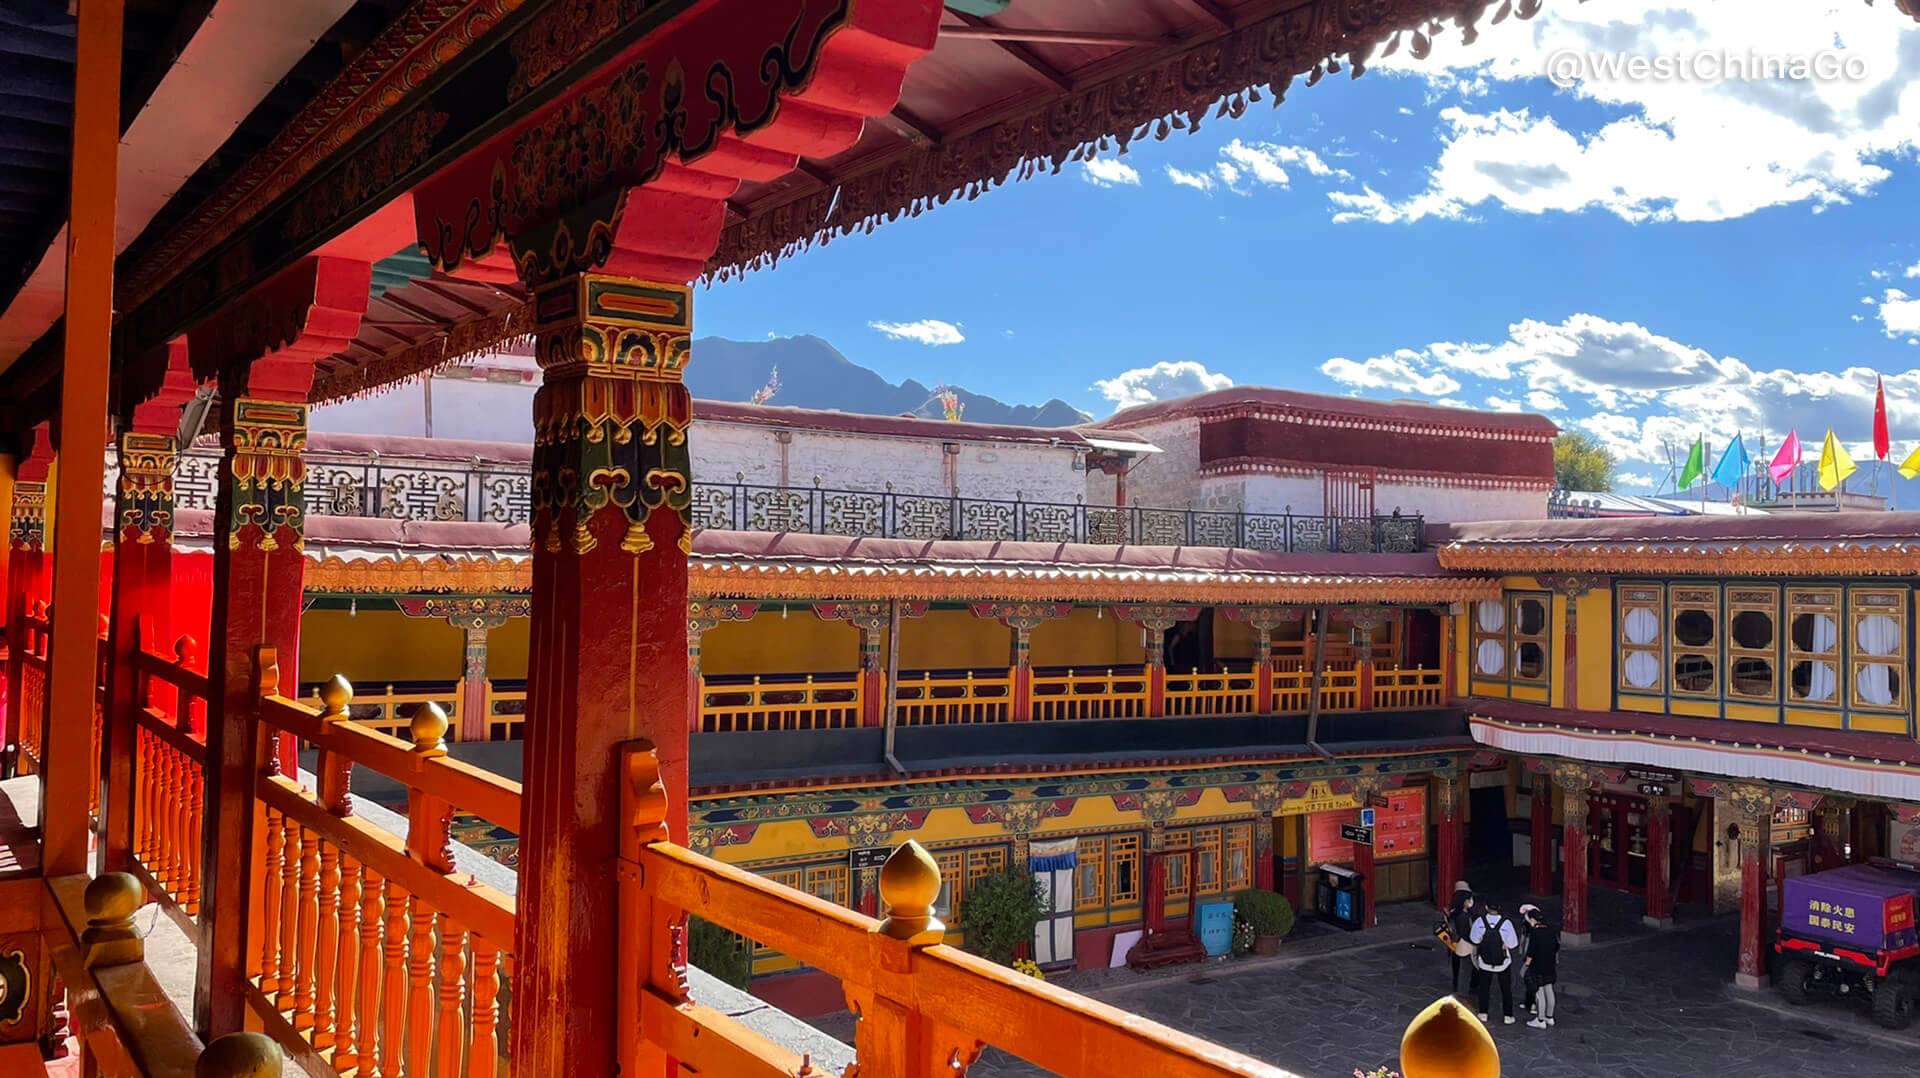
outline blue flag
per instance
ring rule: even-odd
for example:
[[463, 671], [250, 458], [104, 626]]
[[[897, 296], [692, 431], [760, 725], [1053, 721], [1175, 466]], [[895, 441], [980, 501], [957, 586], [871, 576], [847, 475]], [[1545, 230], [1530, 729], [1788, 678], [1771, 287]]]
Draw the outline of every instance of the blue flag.
[[1749, 460], [1741, 435], [1736, 434], [1723, 453], [1710, 474], [1713, 481], [1731, 490], [1736, 488], [1748, 472]]

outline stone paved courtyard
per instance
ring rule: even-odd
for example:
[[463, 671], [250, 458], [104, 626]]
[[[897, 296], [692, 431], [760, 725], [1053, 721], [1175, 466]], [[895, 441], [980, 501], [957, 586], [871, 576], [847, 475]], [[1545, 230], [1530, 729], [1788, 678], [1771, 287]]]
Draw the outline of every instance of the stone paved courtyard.
[[[1730, 985], [1737, 919], [1696, 917], [1683, 927], [1663, 932], [1640, 928], [1614, 896], [1596, 895], [1596, 906], [1619, 906], [1596, 918], [1596, 945], [1562, 954], [1558, 1026], [1546, 1031], [1499, 1023], [1497, 987], [1491, 1025], [1507, 1078], [1665, 1078], [1669, 1076], [1910, 1075], [1920, 1071], [1920, 1026], [1899, 1035], [1876, 1027], [1864, 1014], [1839, 1004], [1792, 1009], [1773, 992], [1745, 992]], [[1237, 1049], [1310, 1078], [1347, 1078], [1356, 1067], [1397, 1066], [1398, 1042], [1409, 1020], [1448, 988], [1447, 956], [1428, 940], [1407, 941], [1406, 918], [1427, 914], [1393, 906], [1382, 913], [1400, 920], [1399, 940], [1237, 970], [1233, 965], [1200, 966], [1176, 976], [1082, 987], [1105, 1001]], [[969, 1074], [993, 1078], [1045, 1074], [1032, 1066], [990, 1050]]]

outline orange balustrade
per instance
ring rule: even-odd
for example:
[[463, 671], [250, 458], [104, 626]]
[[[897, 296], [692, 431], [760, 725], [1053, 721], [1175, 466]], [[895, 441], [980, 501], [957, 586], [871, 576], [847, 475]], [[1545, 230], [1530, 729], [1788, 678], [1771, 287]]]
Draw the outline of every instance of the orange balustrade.
[[[108, 669], [110, 653], [109, 620], [103, 615], [99, 617], [96, 651], [95, 687], [89, 747], [89, 775], [97, 777], [101, 775], [101, 753], [104, 723], [104, 715], [109, 693]], [[98, 833], [100, 781], [88, 782], [88, 811], [91, 827]]]
[[171, 658], [154, 649], [145, 620], [135, 623], [141, 642], [135, 660], [135, 698], [141, 705], [135, 716], [133, 869], [151, 892], [179, 917], [190, 920], [198, 915], [201, 895], [206, 710], [209, 688], [194, 639], [183, 635], [176, 643]]
[[[249, 926], [250, 1005], [268, 1031], [315, 1074], [489, 1076], [503, 1068], [500, 995], [514, 934], [515, 901], [454, 868], [449, 825], [455, 812], [471, 814], [516, 832], [520, 826], [521, 785], [446, 757], [446, 713], [429, 701], [413, 716], [405, 741], [350, 720], [352, 687], [338, 677], [321, 691], [320, 711], [277, 695], [276, 672], [262, 660], [260, 717], [264, 736], [283, 731], [319, 749], [315, 790], [281, 774], [262, 774], [258, 785], [260, 852], [254, 874], [256, 922]], [[405, 839], [351, 816], [348, 776], [356, 765], [379, 772], [408, 787], [408, 833]]]
[[1199, 716], [1252, 714], [1255, 710], [1256, 676], [1253, 672], [1204, 674], [1196, 669], [1185, 675], [1167, 672], [1165, 695], [1165, 713], [1169, 716]]
[[51, 628], [47, 602], [36, 601], [22, 619], [16, 645], [20, 651], [20, 704], [21, 728], [15, 736], [20, 750], [17, 767], [20, 774], [35, 774], [43, 771], [47, 714], [47, 691], [49, 675], [49, 648]]
[[989, 1044], [1065, 1076], [1124, 1072], [1188, 1078], [1203, 1076], [1279, 1076], [1285, 1073], [1264, 1063], [941, 944], [945, 931], [930, 909], [942, 887], [938, 867], [916, 842], [901, 846], [880, 872], [880, 890], [890, 915], [880, 922], [665, 841], [666, 800], [651, 747], [638, 741], [629, 746], [622, 808], [628, 823], [619, 872], [622, 955], [619, 1056], [623, 1074], [661, 1074], [667, 1057], [678, 1061], [683, 1072], [765, 1077], [806, 1073], [803, 1059], [717, 1011], [691, 1002], [672, 960], [675, 925], [688, 912], [781, 951], [839, 978], [859, 1019], [856, 1035], [857, 1068], [861, 1074], [900, 1075], [962, 1071]]
[[1148, 682], [1145, 674], [1107, 670], [1099, 673], [1067, 672], [1063, 674], [1035, 675], [1032, 680], [1032, 713], [1035, 721], [1145, 717], [1148, 711]]
[[1013, 671], [1009, 669], [994, 676], [981, 677], [968, 670], [963, 677], [943, 676], [928, 672], [901, 675], [895, 684], [896, 721], [902, 725], [1004, 722], [1011, 718], [1013, 691]]
[[857, 673], [819, 678], [809, 674], [803, 678], [771, 680], [756, 676], [748, 683], [710, 685], [704, 676], [700, 682], [700, 719], [702, 732], [723, 732], [844, 728], [860, 726], [863, 691], [862, 679]]
[[522, 690], [498, 690], [488, 680], [485, 693], [488, 739], [495, 741], [521, 740], [524, 736], [526, 701], [526, 691]]
[[[390, 683], [383, 688], [368, 692], [356, 686], [352, 706], [352, 719], [388, 735], [404, 739], [414, 710], [428, 703], [437, 705], [448, 715], [456, 719], [459, 694], [458, 686], [445, 690], [399, 691]], [[313, 707], [320, 707], [320, 688], [316, 686], [307, 701]]]
[[[1358, 667], [1349, 665], [1337, 666], [1329, 665], [1321, 671], [1321, 711], [1350, 711], [1359, 709], [1360, 672]], [[1300, 713], [1310, 710], [1313, 677], [1310, 669], [1276, 669], [1273, 674], [1273, 708], [1275, 713]]]
[[1374, 699], [1373, 706], [1377, 709], [1407, 709], [1439, 706], [1443, 703], [1444, 687], [1443, 674], [1440, 670], [1385, 668], [1376, 668], [1373, 674]]

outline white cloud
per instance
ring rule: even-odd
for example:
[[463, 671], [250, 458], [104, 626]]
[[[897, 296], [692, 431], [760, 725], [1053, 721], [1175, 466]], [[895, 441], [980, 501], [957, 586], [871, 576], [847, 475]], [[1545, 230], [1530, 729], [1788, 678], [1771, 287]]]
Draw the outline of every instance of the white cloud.
[[1878, 312], [1885, 335], [1891, 338], [1920, 333], [1920, 298], [1913, 297], [1898, 289], [1888, 288], [1878, 306]]
[[[1441, 374], [1468, 384], [1466, 394], [1484, 393], [1484, 407], [1502, 411], [1552, 411], [1563, 428], [1589, 432], [1623, 462], [1664, 476], [1671, 447], [1688, 445], [1703, 433], [1718, 444], [1740, 431], [1757, 456], [1763, 435], [1773, 444], [1790, 428], [1811, 444], [1832, 427], [1844, 437], [1865, 436], [1872, 412], [1876, 375], [1883, 374], [1890, 418], [1898, 438], [1920, 429], [1920, 368], [1879, 371], [1862, 366], [1836, 371], [1755, 368], [1737, 357], [1722, 355], [1667, 337], [1639, 324], [1579, 312], [1556, 323], [1529, 318], [1513, 323], [1501, 341], [1435, 342], [1421, 349], [1402, 348], [1359, 364], [1348, 360], [1331, 361], [1321, 369], [1335, 380], [1358, 385], [1371, 372], [1392, 388]], [[1906, 299], [1889, 314], [1889, 334], [1904, 338], [1920, 333], [1920, 299]], [[1916, 319], [1912, 329], [1893, 330], [1908, 318]]]
[[1141, 182], [1138, 171], [1131, 166], [1114, 158], [1094, 158], [1083, 162], [1082, 177], [1096, 186], [1109, 187], [1119, 185], [1139, 186]]
[[1904, 276], [1910, 278], [1920, 278], [1920, 262], [1916, 262], [1904, 270]]
[[1237, 185], [1243, 176], [1263, 186], [1286, 187], [1292, 182], [1287, 167], [1301, 168], [1314, 177], [1352, 180], [1352, 174], [1344, 169], [1331, 165], [1316, 152], [1305, 147], [1267, 142], [1248, 143], [1236, 137], [1219, 151], [1221, 158], [1215, 165], [1215, 172], [1227, 186], [1242, 194], [1248, 193]]
[[1205, 193], [1211, 191], [1214, 183], [1213, 177], [1204, 173], [1192, 173], [1170, 166], [1166, 166], [1165, 171], [1168, 179], [1176, 185], [1190, 187]]
[[[1749, 0], [1621, 0], [1604, 5], [1551, 4], [1533, 21], [1481, 22], [1479, 41], [1465, 48], [1448, 32], [1424, 62], [1405, 49], [1375, 62], [1374, 69], [1414, 73], [1427, 80], [1433, 100], [1457, 102], [1441, 111], [1441, 148], [1420, 191], [1390, 196], [1366, 188], [1335, 199], [1336, 219], [1393, 222], [1458, 217], [1493, 209], [1532, 214], [1598, 209], [1628, 220], [1712, 221], [1740, 217], [1771, 206], [1802, 204], [1818, 209], [1865, 195], [1892, 175], [1886, 165], [1920, 150], [1920, 29], [1887, 8], [1839, 0], [1781, 5], [1756, 19]], [[1865, 78], [1790, 79], [1697, 78], [1588, 78], [1546, 100], [1544, 111], [1488, 109], [1473, 102], [1488, 81], [1549, 89], [1543, 77], [1546, 58], [1563, 52], [1673, 60], [1691, 57], [1808, 57], [1821, 47], [1865, 67]]]
[[952, 345], [966, 340], [958, 325], [937, 319], [922, 319], [910, 322], [870, 321], [869, 327], [893, 338], [911, 340], [930, 346]]
[[1438, 371], [1422, 372], [1398, 356], [1380, 356], [1358, 362], [1342, 357], [1331, 358], [1320, 366], [1321, 372], [1335, 381], [1346, 385], [1363, 388], [1411, 390], [1427, 397], [1442, 397], [1461, 389], [1460, 383], [1448, 374]]
[[1232, 386], [1234, 382], [1230, 376], [1209, 371], [1203, 364], [1193, 361], [1162, 361], [1149, 367], [1130, 369], [1107, 379], [1096, 381], [1094, 387], [1115, 404], [1116, 409], [1188, 396]]

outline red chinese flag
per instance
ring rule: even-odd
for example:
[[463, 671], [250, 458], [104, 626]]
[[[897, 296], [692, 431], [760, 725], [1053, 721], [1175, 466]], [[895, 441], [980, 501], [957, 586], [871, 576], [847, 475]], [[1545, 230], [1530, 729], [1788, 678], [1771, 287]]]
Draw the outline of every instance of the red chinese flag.
[[1877, 375], [1876, 382], [1877, 388], [1873, 432], [1873, 446], [1878, 459], [1887, 460], [1890, 450], [1890, 439], [1883, 385]]

